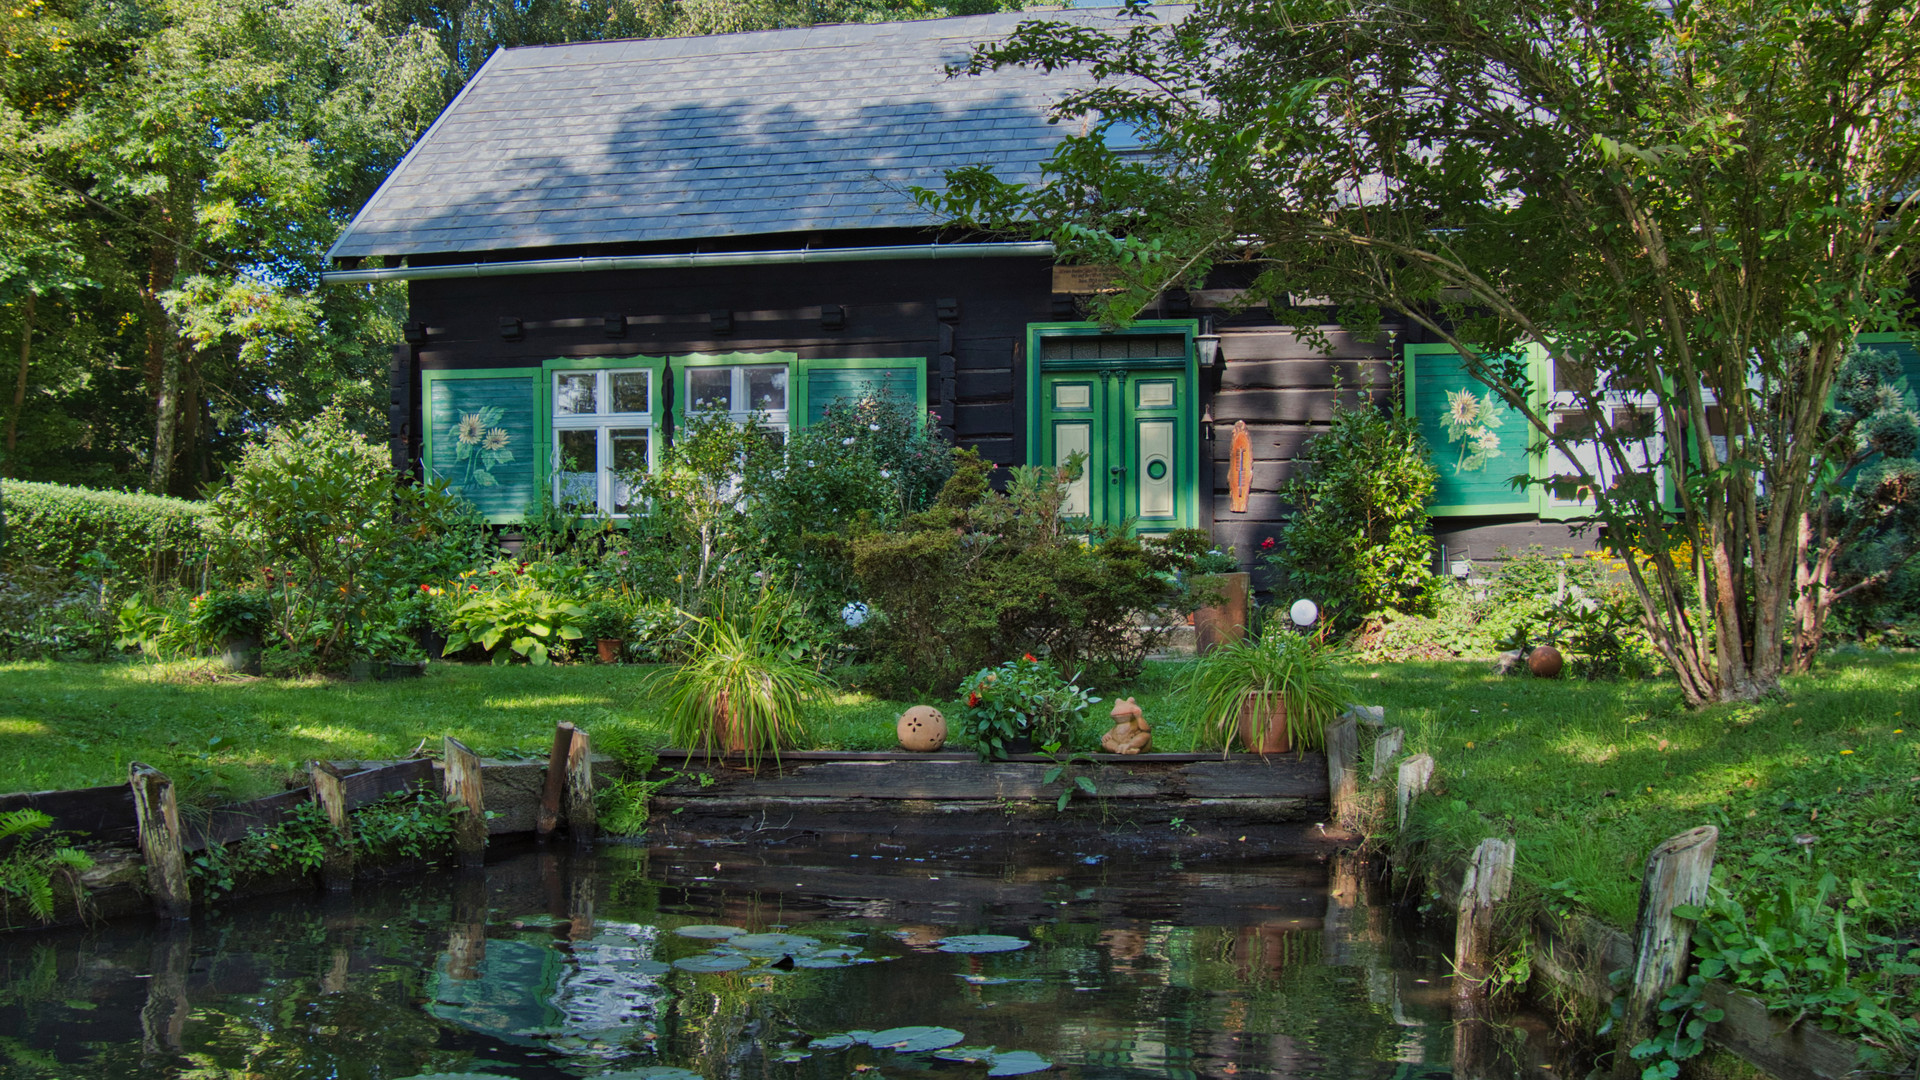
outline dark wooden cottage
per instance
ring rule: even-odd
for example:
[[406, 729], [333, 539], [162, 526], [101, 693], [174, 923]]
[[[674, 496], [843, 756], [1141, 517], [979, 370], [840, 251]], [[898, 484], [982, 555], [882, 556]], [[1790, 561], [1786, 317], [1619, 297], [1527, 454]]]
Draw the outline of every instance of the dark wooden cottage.
[[[512, 522], [539, 500], [566, 493], [624, 513], [620, 472], [645, 465], [689, 408], [761, 412], [778, 427], [805, 425], [834, 400], [876, 385], [922, 402], [956, 441], [1005, 464], [1052, 462], [1083, 450], [1091, 462], [1073, 500], [1096, 520], [1133, 519], [1142, 532], [1203, 526], [1250, 563], [1284, 520], [1275, 490], [1330, 412], [1334, 387], [1402, 387], [1442, 466], [1434, 510], [1437, 561], [1493, 558], [1502, 547], [1582, 545], [1567, 525], [1583, 508], [1508, 487], [1508, 476], [1554, 468], [1510, 412], [1466, 435], [1441, 423], [1451, 395], [1486, 394], [1449, 350], [1398, 326], [1370, 341], [1323, 324], [1331, 354], [1309, 348], [1292, 328], [1331, 322], [1313, 303], [1226, 315], [1220, 291], [1170, 295], [1125, 333], [1106, 333], [1079, 318], [1088, 275], [1055, 264], [1050, 246], [956, 236], [914, 204], [909, 186], [941, 186], [945, 169], [989, 161], [1007, 178], [1033, 177], [1064, 132], [1045, 118], [1073, 75], [1013, 71], [949, 80], [944, 69], [1027, 16], [998, 16], [516, 49], [495, 53], [392, 174], [332, 248], [331, 283], [407, 280], [411, 320], [391, 370], [394, 460], [451, 479], [498, 521]], [[1252, 493], [1243, 511], [1231, 508], [1226, 463], [1236, 420], [1252, 434]], [[1048, 17], [1111, 21], [1113, 12], [1076, 11]]]

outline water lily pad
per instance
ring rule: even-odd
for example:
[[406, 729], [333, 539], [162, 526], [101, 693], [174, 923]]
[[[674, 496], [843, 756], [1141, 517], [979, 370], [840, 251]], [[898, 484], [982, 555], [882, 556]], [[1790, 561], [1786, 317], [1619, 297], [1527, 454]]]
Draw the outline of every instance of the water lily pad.
[[977, 975], [973, 974], [955, 973], [959, 977], [971, 985], [980, 986], [992, 986], [1019, 983], [1039, 982], [1039, 978], [1015, 978]]
[[942, 939], [935, 943], [940, 951], [950, 953], [992, 953], [1013, 951], [1025, 948], [1031, 943], [1027, 940], [1001, 935], [963, 935]]
[[891, 1049], [899, 1053], [912, 1053], [941, 1049], [953, 1046], [964, 1040], [963, 1033], [949, 1028], [932, 1026], [912, 1026], [893, 1028], [873, 1033], [866, 1041], [869, 1046], [882, 1049]]
[[706, 973], [736, 971], [750, 966], [751, 962], [747, 957], [736, 954], [724, 954], [706, 953], [683, 958], [674, 961], [673, 966], [681, 970]]
[[768, 933], [745, 935], [731, 938], [727, 942], [728, 946], [750, 953], [776, 956], [797, 954], [818, 948], [822, 943], [819, 939], [797, 935]]
[[711, 924], [698, 924], [679, 927], [673, 931], [677, 936], [702, 940], [715, 940], [728, 939], [747, 934], [745, 928]]
[[1024, 1075], [1053, 1068], [1051, 1062], [1029, 1051], [1013, 1051], [995, 1054], [987, 1075], [991, 1077]]
[[623, 962], [618, 966], [633, 973], [644, 975], [658, 975], [663, 974], [671, 970], [671, 965], [665, 962], [649, 958], [641, 958]]
[[793, 963], [796, 968], [811, 969], [833, 969], [850, 967], [860, 963], [868, 963], [872, 962], [853, 958], [827, 957], [813, 957], [803, 956], [794, 958]]
[[601, 1074], [592, 1080], [704, 1080], [701, 1074], [681, 1068], [664, 1066], [650, 1066], [636, 1069]]
[[874, 1033], [866, 1030], [856, 1030], [841, 1034], [825, 1036], [814, 1039], [809, 1043], [809, 1050], [829, 1050], [842, 1049], [857, 1045], [865, 1045], [866, 1039]]

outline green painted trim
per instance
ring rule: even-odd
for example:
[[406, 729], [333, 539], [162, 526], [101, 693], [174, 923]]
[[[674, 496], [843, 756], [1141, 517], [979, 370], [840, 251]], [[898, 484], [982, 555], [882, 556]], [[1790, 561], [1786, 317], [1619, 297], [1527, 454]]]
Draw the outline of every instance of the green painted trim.
[[[422, 437], [421, 464], [423, 476], [429, 473], [433, 459], [432, 395], [435, 384], [448, 381], [479, 380], [519, 377], [531, 377], [534, 381], [534, 418], [537, 434], [533, 465], [536, 491], [544, 491], [541, 478], [547, 476], [547, 446], [551, 436], [550, 403], [546, 400], [549, 394], [540, 387], [545, 377], [543, 368], [520, 367], [489, 369], [430, 369], [419, 372], [422, 380], [420, 407]], [[486, 519], [491, 524], [517, 524], [527, 520], [524, 514], [491, 516]]]
[[[540, 420], [544, 433], [542, 445], [542, 494], [549, 500], [554, 499], [557, 477], [544, 467], [555, 441], [555, 429], [553, 421], [553, 372], [561, 370], [582, 370], [639, 369], [649, 371], [653, 377], [649, 395], [648, 426], [650, 440], [655, 440], [651, 454], [656, 457], [667, 435], [662, 421], [661, 399], [670, 392], [666, 377], [668, 358], [637, 354], [630, 357], [552, 358], [543, 362], [541, 384], [539, 390]], [[631, 515], [609, 515], [618, 528], [628, 528], [631, 524]]]
[[[1543, 516], [1545, 501], [1543, 488], [1531, 485], [1511, 501], [1482, 503], [1439, 504], [1428, 506], [1430, 516], [1504, 515], [1528, 513]], [[1421, 343], [1403, 345], [1403, 414], [1409, 415], [1414, 401], [1419, 357], [1429, 355], [1459, 356], [1455, 347], [1444, 343]], [[1535, 346], [1528, 346], [1533, 385], [1532, 402], [1537, 409], [1545, 403], [1544, 351]], [[1529, 422], [1527, 426], [1529, 476], [1537, 480], [1543, 476], [1546, 446]]]
[[1885, 344], [1908, 344], [1920, 348], [1920, 331], [1914, 332], [1881, 332], [1855, 335], [1855, 343], [1862, 345]]
[[[1176, 517], [1170, 525], [1156, 519], [1150, 532], [1197, 527], [1200, 519], [1199, 462], [1202, 451], [1199, 440], [1197, 358], [1193, 342], [1199, 330], [1198, 320], [1190, 319], [1140, 320], [1117, 332], [1090, 322], [1028, 323], [1026, 338], [1026, 458], [1030, 464], [1049, 464], [1051, 442], [1045, 421], [1048, 409], [1043, 393], [1042, 376], [1120, 368], [1130, 373], [1141, 371], [1178, 371], [1188, 398], [1175, 417], [1179, 467], [1175, 480]], [[1123, 335], [1179, 334], [1183, 339], [1184, 359], [1167, 358], [1041, 363], [1041, 340], [1050, 337], [1099, 336], [1108, 334]], [[1124, 396], [1126, 380], [1117, 388], [1107, 388], [1106, 416], [1113, 418], [1104, 434], [1109, 443], [1127, 438], [1126, 426], [1133, 411], [1119, 396]], [[1124, 501], [1137, 503], [1137, 477], [1126, 486], [1133, 496], [1121, 495]], [[1104, 391], [1096, 388], [1095, 399]]]
[[804, 427], [812, 413], [807, 375], [816, 370], [866, 370], [905, 367], [913, 369], [915, 382], [915, 399], [920, 423], [924, 423], [928, 406], [927, 361], [926, 357], [895, 357], [891, 358], [809, 358], [797, 360], [790, 378], [789, 411], [790, 423], [793, 428]]

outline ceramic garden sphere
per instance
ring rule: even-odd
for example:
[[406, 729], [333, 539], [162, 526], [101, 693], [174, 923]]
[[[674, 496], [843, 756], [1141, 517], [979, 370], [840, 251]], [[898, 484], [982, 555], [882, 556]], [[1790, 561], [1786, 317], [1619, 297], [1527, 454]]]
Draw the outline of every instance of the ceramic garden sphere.
[[1528, 653], [1527, 660], [1528, 669], [1537, 677], [1546, 678], [1557, 678], [1561, 673], [1564, 663], [1561, 653], [1552, 646], [1543, 645], [1535, 648]]
[[908, 709], [899, 718], [896, 727], [898, 738], [903, 749], [915, 752], [929, 752], [939, 750], [944, 743], [947, 733], [947, 724], [943, 714], [938, 709], [921, 704]]

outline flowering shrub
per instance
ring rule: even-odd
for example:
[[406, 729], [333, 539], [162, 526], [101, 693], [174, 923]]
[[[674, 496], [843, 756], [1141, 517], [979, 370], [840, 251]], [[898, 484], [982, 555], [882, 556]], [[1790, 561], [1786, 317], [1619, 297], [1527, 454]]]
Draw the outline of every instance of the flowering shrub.
[[1007, 757], [1007, 742], [1026, 736], [1038, 744], [1067, 743], [1074, 725], [1092, 704], [1100, 700], [1076, 683], [1063, 679], [1050, 664], [1027, 653], [1020, 658], [975, 673], [961, 684], [961, 730], [972, 737], [983, 759]]

